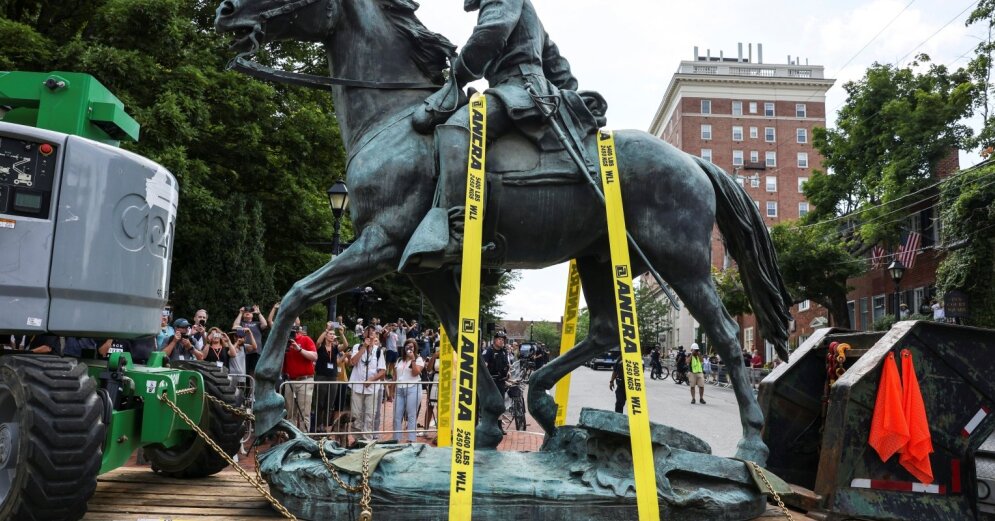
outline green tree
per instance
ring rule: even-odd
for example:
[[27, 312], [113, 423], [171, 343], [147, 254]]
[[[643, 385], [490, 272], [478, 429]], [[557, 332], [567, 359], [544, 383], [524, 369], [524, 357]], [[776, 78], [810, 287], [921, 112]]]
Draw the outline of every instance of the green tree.
[[[174, 249], [171, 291], [174, 307], [183, 315], [203, 306], [225, 322], [243, 302], [251, 301], [265, 307], [295, 281], [327, 261], [327, 254], [310, 245], [331, 236], [331, 221], [324, 192], [343, 172], [344, 157], [329, 94], [289, 86], [266, 84], [226, 70], [228, 39], [217, 34], [212, 27], [214, 3], [194, 0], [75, 0], [71, 6], [52, 0], [3, 3], [0, 7], [0, 68], [38, 71], [67, 70], [91, 73], [119, 97], [143, 128], [140, 142], [124, 146], [164, 165], [179, 178], [181, 193]], [[260, 55], [262, 61], [314, 72], [322, 55], [317, 47], [286, 43]], [[310, 313], [321, 315], [321, 305]]]
[[543, 321], [533, 323], [530, 329], [530, 338], [538, 342], [545, 344], [550, 351], [555, 357], [559, 352], [561, 340], [560, 329], [557, 323]]
[[587, 338], [590, 328], [590, 312], [587, 307], [583, 307], [578, 310], [578, 315], [576, 333], [576, 338], [575, 342], [578, 343]]
[[651, 345], [659, 343], [660, 335], [671, 327], [669, 316], [671, 307], [665, 296], [659, 292], [653, 290], [649, 284], [641, 283], [635, 288], [634, 299], [638, 316], [640, 341], [644, 351], [648, 350]]
[[967, 324], [985, 327], [995, 327], [995, 240], [995, 170], [995, 165], [989, 164], [974, 170], [966, 171], [944, 183], [941, 196], [942, 237], [945, 244], [956, 245], [943, 261], [937, 272], [937, 285], [941, 294], [954, 290], [964, 291], [968, 296], [971, 316], [967, 320]]
[[731, 267], [724, 270], [719, 270], [713, 266], [712, 271], [713, 280], [720, 298], [725, 308], [730, 315], [735, 316], [752, 313], [752, 308], [748, 299], [737, 268]]
[[853, 256], [845, 242], [835, 238], [838, 232], [832, 224], [805, 226], [793, 221], [775, 225], [770, 232], [778, 257], [778, 263], [785, 283], [795, 303], [810, 299], [828, 309], [836, 326], [847, 328], [851, 327], [847, 303], [847, 279], [863, 271], [864, 261]]
[[971, 112], [975, 88], [965, 70], [949, 71], [944, 65], [930, 64], [928, 56], [920, 55], [910, 66], [901, 68], [874, 63], [861, 80], [846, 82], [847, 102], [839, 112], [835, 129], [815, 128], [813, 143], [823, 157], [824, 171], [816, 170], [804, 188], [805, 196], [814, 206], [806, 219], [810, 223], [848, 214], [855, 215], [858, 227], [852, 245], [865, 251], [880, 241], [895, 243], [899, 239], [903, 214], [895, 215], [910, 199], [901, 199], [933, 182], [939, 162], [969, 141], [971, 130], [960, 121]]
[[966, 68], [977, 90], [974, 102], [974, 106], [976, 113], [981, 119], [983, 123], [980, 131], [970, 144], [982, 148], [984, 157], [990, 155], [995, 144], [995, 117], [993, 117], [991, 102], [995, 86], [992, 82], [992, 58], [995, 51], [995, 42], [993, 42], [993, 28], [995, 28], [995, 0], [980, 0], [964, 25], [968, 26], [978, 24], [984, 25], [987, 30], [987, 37], [976, 46], [975, 55]]

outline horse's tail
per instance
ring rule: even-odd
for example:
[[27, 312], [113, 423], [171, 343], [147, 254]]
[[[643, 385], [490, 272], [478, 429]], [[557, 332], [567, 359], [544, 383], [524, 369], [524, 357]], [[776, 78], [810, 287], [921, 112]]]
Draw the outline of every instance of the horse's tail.
[[698, 157], [693, 158], [711, 181], [716, 194], [716, 218], [719, 229], [733, 258], [740, 267], [739, 273], [763, 337], [773, 343], [778, 354], [784, 362], [788, 360], [787, 346], [789, 311], [792, 300], [785, 286], [777, 264], [776, 254], [765, 224], [757, 207], [743, 189], [725, 172], [715, 165]]

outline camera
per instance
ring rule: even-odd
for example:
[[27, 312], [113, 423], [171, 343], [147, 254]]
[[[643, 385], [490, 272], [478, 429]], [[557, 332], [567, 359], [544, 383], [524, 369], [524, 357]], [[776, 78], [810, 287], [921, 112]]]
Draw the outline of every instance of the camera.
[[206, 326], [206, 320], [204, 319], [199, 319], [201, 320], [197, 320], [197, 324], [201, 326]]
[[181, 333], [181, 338], [184, 339], [188, 340], [191, 339], [192, 335], [188, 333], [183, 333], [182, 335]]

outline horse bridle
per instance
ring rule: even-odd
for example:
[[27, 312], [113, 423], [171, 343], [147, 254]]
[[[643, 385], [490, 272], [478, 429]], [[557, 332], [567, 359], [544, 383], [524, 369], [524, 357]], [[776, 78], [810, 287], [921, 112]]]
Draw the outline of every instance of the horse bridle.
[[428, 89], [435, 90], [440, 89], [443, 85], [427, 82], [381, 82], [322, 76], [287, 71], [277, 70], [246, 58], [246, 54], [235, 57], [228, 65], [228, 69], [237, 71], [259, 79], [331, 91], [334, 86], [340, 86], [386, 90], [415, 89]]
[[[418, 89], [426, 89], [437, 90], [443, 86], [429, 82], [383, 82], [321, 76], [273, 69], [247, 58], [255, 52], [253, 51], [237, 55], [228, 65], [226, 69], [238, 71], [258, 79], [327, 90], [331, 90], [335, 86], [339, 86], [385, 90]], [[264, 22], [281, 15], [291, 13], [317, 2], [319, 0], [296, 0], [266, 11], [258, 16]]]

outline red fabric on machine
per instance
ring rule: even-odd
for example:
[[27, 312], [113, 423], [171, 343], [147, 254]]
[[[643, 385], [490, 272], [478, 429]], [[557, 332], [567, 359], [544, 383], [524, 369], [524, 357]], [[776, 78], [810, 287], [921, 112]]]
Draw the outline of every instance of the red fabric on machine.
[[907, 446], [900, 450], [900, 463], [913, 475], [922, 482], [927, 484], [933, 482], [933, 474], [929, 457], [933, 450], [930, 431], [926, 415], [925, 407], [913, 363], [911, 350], [905, 349], [901, 351], [902, 367], [903, 409], [908, 428], [909, 438]]
[[882, 461], [886, 461], [897, 452], [907, 445], [910, 438], [909, 429], [903, 405], [903, 391], [894, 354], [889, 352], [884, 360], [872, 420], [869, 438], [868, 442], [877, 452]]

